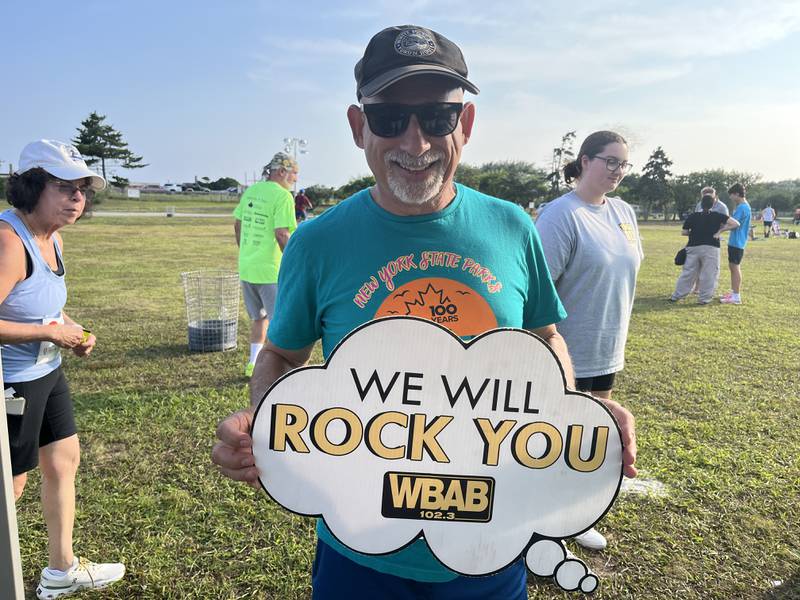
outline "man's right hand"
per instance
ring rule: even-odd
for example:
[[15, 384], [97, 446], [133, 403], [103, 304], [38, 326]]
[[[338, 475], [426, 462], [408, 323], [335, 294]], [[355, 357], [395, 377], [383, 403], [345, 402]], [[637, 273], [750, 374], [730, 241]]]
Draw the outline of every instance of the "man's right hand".
[[222, 474], [236, 481], [243, 481], [256, 488], [261, 488], [258, 479], [258, 471], [256, 467], [252, 450], [252, 440], [250, 433], [254, 415], [254, 408], [249, 408], [234, 413], [219, 423], [216, 432], [219, 441], [213, 446], [211, 454], [212, 462], [218, 466]]

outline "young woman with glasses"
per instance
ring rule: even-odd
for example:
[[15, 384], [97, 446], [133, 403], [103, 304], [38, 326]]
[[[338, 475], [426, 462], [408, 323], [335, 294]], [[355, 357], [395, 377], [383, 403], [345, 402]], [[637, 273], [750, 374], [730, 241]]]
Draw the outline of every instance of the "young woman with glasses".
[[[573, 190], [548, 204], [538, 217], [536, 223], [552, 278], [568, 316], [556, 326], [565, 340], [573, 362], [577, 389], [605, 399], [610, 398], [615, 376], [624, 367], [624, 351], [634, 298], [636, 278], [643, 255], [635, 212], [631, 206], [619, 198], [610, 196], [630, 169], [627, 142], [619, 134], [609, 131], [597, 131], [583, 141], [576, 159], [563, 167], [566, 183], [576, 182]], [[606, 545], [606, 539], [593, 528], [575, 539], [583, 546], [592, 549], [603, 549]]]

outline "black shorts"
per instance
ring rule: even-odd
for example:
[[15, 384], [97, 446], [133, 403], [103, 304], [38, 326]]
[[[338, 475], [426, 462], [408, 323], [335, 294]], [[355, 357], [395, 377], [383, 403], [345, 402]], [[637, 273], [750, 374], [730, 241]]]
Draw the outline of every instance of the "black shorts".
[[578, 391], [588, 392], [607, 391], [612, 389], [614, 383], [616, 372], [603, 375], [591, 377], [576, 378], [576, 387]]
[[765, 228], [771, 228], [773, 221], [766, 221], [766, 219], [763, 223]]
[[728, 245], [728, 257], [729, 263], [739, 265], [743, 259], [744, 249]]
[[12, 471], [13, 475], [18, 475], [31, 470], [38, 465], [38, 454], [39, 448], [75, 434], [76, 428], [69, 388], [61, 366], [57, 369], [41, 378], [27, 382], [5, 383], [5, 388], [14, 388], [14, 396], [26, 398], [25, 408], [22, 415], [7, 415]]

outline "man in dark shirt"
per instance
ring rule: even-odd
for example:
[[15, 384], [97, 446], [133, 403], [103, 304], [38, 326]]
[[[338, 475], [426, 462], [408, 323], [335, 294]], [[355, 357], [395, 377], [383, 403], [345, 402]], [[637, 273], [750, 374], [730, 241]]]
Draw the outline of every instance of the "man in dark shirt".
[[299, 223], [303, 221], [307, 218], [307, 211], [312, 209], [313, 206], [308, 196], [304, 193], [304, 189], [301, 189], [295, 197], [295, 214], [297, 222]]

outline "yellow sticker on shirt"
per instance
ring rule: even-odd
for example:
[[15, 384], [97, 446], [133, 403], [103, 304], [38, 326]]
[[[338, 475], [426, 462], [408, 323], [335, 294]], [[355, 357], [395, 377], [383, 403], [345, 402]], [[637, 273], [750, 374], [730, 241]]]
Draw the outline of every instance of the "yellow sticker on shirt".
[[628, 223], [619, 223], [620, 228], [624, 234], [628, 242], [632, 243], [636, 243], [636, 237], [634, 228], [632, 224]]

